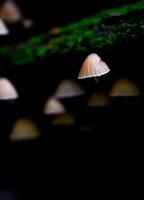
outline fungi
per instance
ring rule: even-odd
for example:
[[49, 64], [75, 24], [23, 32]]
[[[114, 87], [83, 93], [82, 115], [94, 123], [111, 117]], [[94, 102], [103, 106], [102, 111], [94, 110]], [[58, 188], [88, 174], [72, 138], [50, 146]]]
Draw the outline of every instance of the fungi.
[[19, 7], [14, 0], [6, 0], [1, 4], [0, 9], [0, 17], [7, 23], [15, 23], [20, 21], [23, 17], [21, 9]]
[[78, 79], [82, 79], [86, 78], [90, 77], [89, 78], [103, 75], [109, 72], [110, 70], [106, 63], [102, 61], [102, 60], [96, 53], [92, 53], [88, 55], [85, 60], [84, 63], [83, 63], [78, 76]]
[[62, 114], [56, 115], [55, 115], [52, 121], [52, 125], [55, 126], [71, 126], [76, 124], [76, 121], [74, 117], [71, 113], [67, 112]]
[[113, 84], [110, 90], [108, 95], [111, 97], [124, 96], [137, 96], [141, 95], [141, 92], [133, 80], [130, 79], [125, 77], [121, 77], [117, 79]]
[[5, 35], [9, 34], [9, 31], [6, 25], [2, 19], [0, 17], [0, 35]]
[[44, 106], [44, 113], [45, 115], [58, 114], [66, 112], [66, 108], [65, 107], [60, 100], [53, 97], [49, 97], [46, 102]]
[[109, 103], [111, 103], [109, 98], [108, 95], [104, 94], [106, 93], [100, 92], [96, 92], [92, 94], [89, 98], [87, 102], [87, 106], [90, 107], [105, 107], [109, 105], [111, 104]]
[[34, 26], [34, 21], [30, 18], [23, 18], [21, 22], [22, 25], [24, 29], [28, 29], [32, 28], [33, 24]]
[[83, 95], [85, 92], [84, 88], [75, 80], [70, 78], [65, 78], [67, 79], [63, 79], [58, 85], [54, 94], [55, 97], [58, 98], [66, 98], [73, 97], [81, 95]]
[[9, 140], [14, 141], [15, 141], [32, 140], [40, 137], [41, 133], [38, 127], [34, 121], [26, 117], [22, 117], [15, 121], [15, 122], [12, 127], [11, 132], [9, 136]]
[[17, 91], [15, 87], [11, 82], [10, 80], [4, 77], [0, 77], [0, 100], [13, 100], [18, 98], [18, 96], [19, 96]]

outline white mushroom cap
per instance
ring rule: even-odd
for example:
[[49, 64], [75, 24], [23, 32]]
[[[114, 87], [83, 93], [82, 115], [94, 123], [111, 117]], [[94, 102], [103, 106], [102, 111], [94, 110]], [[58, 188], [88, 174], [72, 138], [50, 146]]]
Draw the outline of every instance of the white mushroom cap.
[[60, 100], [53, 97], [49, 97], [46, 102], [44, 106], [44, 114], [48, 115], [53, 114], [58, 114], [66, 112], [66, 109], [62, 102]]
[[73, 97], [81, 95], [83, 95], [85, 92], [84, 88], [75, 80], [70, 78], [65, 78], [67, 79], [62, 80], [57, 87], [54, 95], [57, 98], [66, 98]]
[[91, 77], [100, 76], [105, 74], [109, 72], [110, 70], [106, 63], [102, 61], [102, 60], [96, 53], [92, 53], [88, 55], [85, 60], [84, 63], [83, 63], [78, 76], [78, 79], [81, 79]]
[[18, 96], [19, 96], [17, 91], [15, 87], [11, 82], [10, 80], [4, 77], [0, 77], [0, 100], [12, 100], [18, 98]]
[[6, 25], [2, 19], [0, 17], [0, 35], [5, 35], [9, 34], [9, 31]]

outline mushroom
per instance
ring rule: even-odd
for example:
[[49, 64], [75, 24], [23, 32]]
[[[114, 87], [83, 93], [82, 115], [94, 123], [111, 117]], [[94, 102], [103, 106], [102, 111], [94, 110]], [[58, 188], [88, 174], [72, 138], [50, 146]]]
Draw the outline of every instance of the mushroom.
[[87, 106], [90, 107], [105, 107], [109, 105], [111, 104], [109, 103], [111, 103], [109, 98], [108, 95], [107, 95], [103, 92], [96, 92], [92, 94], [89, 98], [87, 102]]
[[37, 125], [36, 124], [33, 120], [26, 117], [22, 117], [15, 121], [15, 122], [12, 127], [11, 132], [9, 136], [9, 140], [12, 141], [17, 141], [30, 140], [35, 139], [40, 137], [41, 133]]
[[15, 23], [20, 21], [23, 17], [23, 15], [21, 10], [14, 0], [5, 0], [0, 7], [0, 17], [7, 23]]
[[47, 115], [56, 114], [65, 113], [66, 111], [66, 109], [62, 102], [60, 100], [53, 97], [49, 97], [46, 102], [44, 106], [44, 114]]
[[10, 80], [4, 77], [0, 77], [0, 100], [13, 100], [18, 98], [18, 96], [19, 96], [17, 91], [15, 87], [11, 82]]
[[84, 88], [75, 80], [71, 78], [65, 78], [67, 79], [63, 79], [58, 85], [54, 94], [55, 97], [58, 98], [66, 98], [73, 97], [81, 95], [83, 95], [85, 92]]
[[24, 29], [28, 29], [32, 28], [33, 24], [34, 26], [34, 21], [30, 18], [23, 18], [21, 22], [22, 25]]
[[110, 70], [106, 63], [102, 61], [102, 60], [96, 53], [92, 53], [88, 55], [85, 60], [84, 63], [83, 63], [78, 76], [78, 79], [82, 79], [90, 77], [95, 77], [103, 75], [109, 72]]
[[9, 31], [6, 25], [2, 19], [0, 17], [0, 35], [5, 35], [9, 34]]
[[108, 95], [111, 97], [122, 96], [122, 97], [124, 96], [128, 97], [126, 96], [136, 96], [141, 95], [141, 92], [137, 86], [134, 81], [129, 78], [123, 77], [121, 77], [117, 79], [112, 86], [110, 90]]
[[62, 114], [56, 115], [55, 115], [52, 121], [52, 125], [55, 126], [71, 126], [76, 124], [76, 121], [74, 117], [71, 113], [67, 112]]

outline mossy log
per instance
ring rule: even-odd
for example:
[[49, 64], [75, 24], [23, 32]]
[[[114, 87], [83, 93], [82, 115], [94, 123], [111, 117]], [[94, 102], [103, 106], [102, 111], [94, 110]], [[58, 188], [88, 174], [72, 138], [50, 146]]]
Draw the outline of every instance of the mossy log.
[[[98, 51], [103, 48], [108, 49], [113, 45], [121, 44], [126, 43], [133, 40], [143, 40], [144, 32], [144, 0], [142, 0], [135, 3], [129, 4], [124, 5], [117, 8], [107, 9], [98, 12], [92, 16], [86, 17], [83, 20], [71, 23], [66, 26], [62, 27], [54, 27], [47, 32], [41, 34], [35, 35], [26, 40], [26, 41], [10, 44], [0, 46], [0, 57], [9, 61], [13, 65], [21, 65], [34, 62], [38, 58], [46, 58], [52, 55], [57, 54], [61, 55], [63, 54], [74, 53], [78, 54], [81, 52], [94, 52]], [[1, 69], [3, 67], [1, 64]]]

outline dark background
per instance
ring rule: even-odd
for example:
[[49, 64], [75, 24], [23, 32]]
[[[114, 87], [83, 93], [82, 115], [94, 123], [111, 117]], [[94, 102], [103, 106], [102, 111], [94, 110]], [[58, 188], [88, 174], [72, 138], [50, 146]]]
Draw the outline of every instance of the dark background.
[[[48, 1], [44, 0], [38, 1], [17, 0], [15, 0], [15, 1], [21, 9], [25, 18], [32, 18], [36, 24], [35, 24], [39, 30], [36, 31], [47, 30], [52, 26], [61, 26], [66, 25], [71, 22], [78, 20], [80, 20], [84, 17], [91, 15], [100, 10], [107, 8], [113, 8], [124, 4], [127, 3], [138, 2], [135, 0], [125, 0], [117, 1], [113, 0], [105, 1], [97, 1], [99, 0], [93, 1], [91, 0], [87, 2], [88, 1], [79, 2], [81, 1]], [[1, 0], [0, 3], [2, 4], [3, 0]]]
[[[45, 61], [37, 60], [32, 64], [10, 68], [7, 72], [7, 65], [1, 73], [10, 78], [17, 88], [21, 97], [16, 103], [12, 105], [7, 102], [1, 102], [1, 134], [0, 138], [1, 156], [0, 180], [1, 188], [9, 188], [19, 191], [21, 200], [48, 198], [50, 193], [56, 193], [55, 189], [59, 188], [64, 178], [63, 187], [72, 191], [70, 186], [66, 184], [73, 180], [75, 172], [82, 172], [80, 168], [72, 164], [72, 160], [76, 160], [78, 164], [84, 154], [86, 156], [89, 152], [93, 153], [92, 146], [96, 155], [102, 155], [101, 159], [107, 162], [106, 157], [109, 153], [114, 153], [117, 146], [121, 152], [130, 142], [135, 145], [141, 136], [141, 130], [143, 130], [141, 115], [144, 109], [143, 105], [137, 109], [129, 107], [114, 107], [114, 109], [107, 109], [103, 111], [99, 110], [92, 111], [93, 115], [90, 117], [85, 115], [83, 108], [84, 102], [88, 97], [80, 97], [75, 100], [71, 100], [71, 102], [65, 101], [68, 109], [73, 112], [79, 122], [93, 119], [93, 122], [97, 123], [96, 128], [94, 141], [86, 141], [81, 133], [76, 131], [77, 127], [69, 129], [51, 128], [47, 118], [42, 113], [43, 106], [48, 95], [52, 94], [55, 88], [60, 80], [69, 76], [74, 78], [78, 76], [79, 69], [86, 55], [76, 56], [77, 62], [76, 67], [72, 67], [76, 64], [74, 59], [69, 62], [73, 55], [69, 57], [55, 57]], [[7, 40], [1, 40], [1, 43], [8, 42], [22, 41], [34, 34], [43, 33], [53, 26], [64, 26], [71, 22], [82, 19], [83, 17], [88, 16], [102, 9], [114, 7], [127, 3], [136, 1], [124, 0], [118, 1], [112, 0], [106, 1], [84, 1], [81, 3], [77, 1], [43, 1], [45, 0], [37, 1], [18, 0], [16, 1], [22, 10], [25, 17], [34, 19], [34, 27], [30, 30], [24, 33], [18, 31], [16, 24], [14, 28], [10, 25], [12, 36]], [[143, 58], [143, 52], [138, 50], [142, 48], [142, 43], [132, 43], [127, 46], [118, 46], [106, 53], [106, 51], [101, 51], [101, 55], [112, 70], [105, 76], [100, 79], [105, 84], [99, 85], [101, 89], [107, 92], [115, 79], [120, 75], [127, 75], [135, 80], [139, 87], [143, 90], [143, 74], [135, 69], [136, 65], [140, 71]], [[43, 133], [43, 138], [39, 140], [29, 142], [11, 143], [7, 142], [8, 135], [13, 122], [21, 115], [27, 116], [33, 119], [39, 126]], [[93, 82], [90, 78], [88, 86], [86, 80], [82, 80], [85, 87], [90, 94], [93, 90]], [[66, 71], [61, 70], [61, 67], [65, 60], [65, 66], [69, 65]], [[58, 71], [55, 75], [55, 70], [53, 66], [61, 66], [57, 68]], [[61, 194], [57, 191], [60, 195], [64, 196], [64, 189]], [[78, 111], [73, 107], [71, 103], [77, 107]], [[67, 180], [62, 176], [67, 174]], [[70, 166], [73, 166], [73, 170], [70, 170]], [[138, 124], [135, 120], [140, 120]], [[66, 161], [67, 165], [63, 166]], [[9, 63], [1, 63], [4, 65]], [[53, 68], [48, 68], [48, 65]], [[110, 82], [106, 82], [110, 79]], [[89, 111], [85, 112], [89, 114]]]
[[57, 26], [61, 26], [65, 25], [70, 22], [73, 21], [82, 19], [84, 16], [88, 16], [102, 9], [108, 8], [115, 7], [122, 5], [125, 3], [134, 2], [136, 2], [136, 0], [125, 0], [117, 1], [113, 0], [105, 1], [97, 1], [99, 0], [93, 1], [91, 0], [87, 2], [88, 1], [79, 2], [81, 1], [46, 1], [46, 0], [31, 2], [33, 1], [23, 1], [17, 0], [16, 2], [19, 4], [22, 9], [25, 16], [30, 17], [31, 17], [37, 21], [37, 23], [40, 23], [42, 27]]

